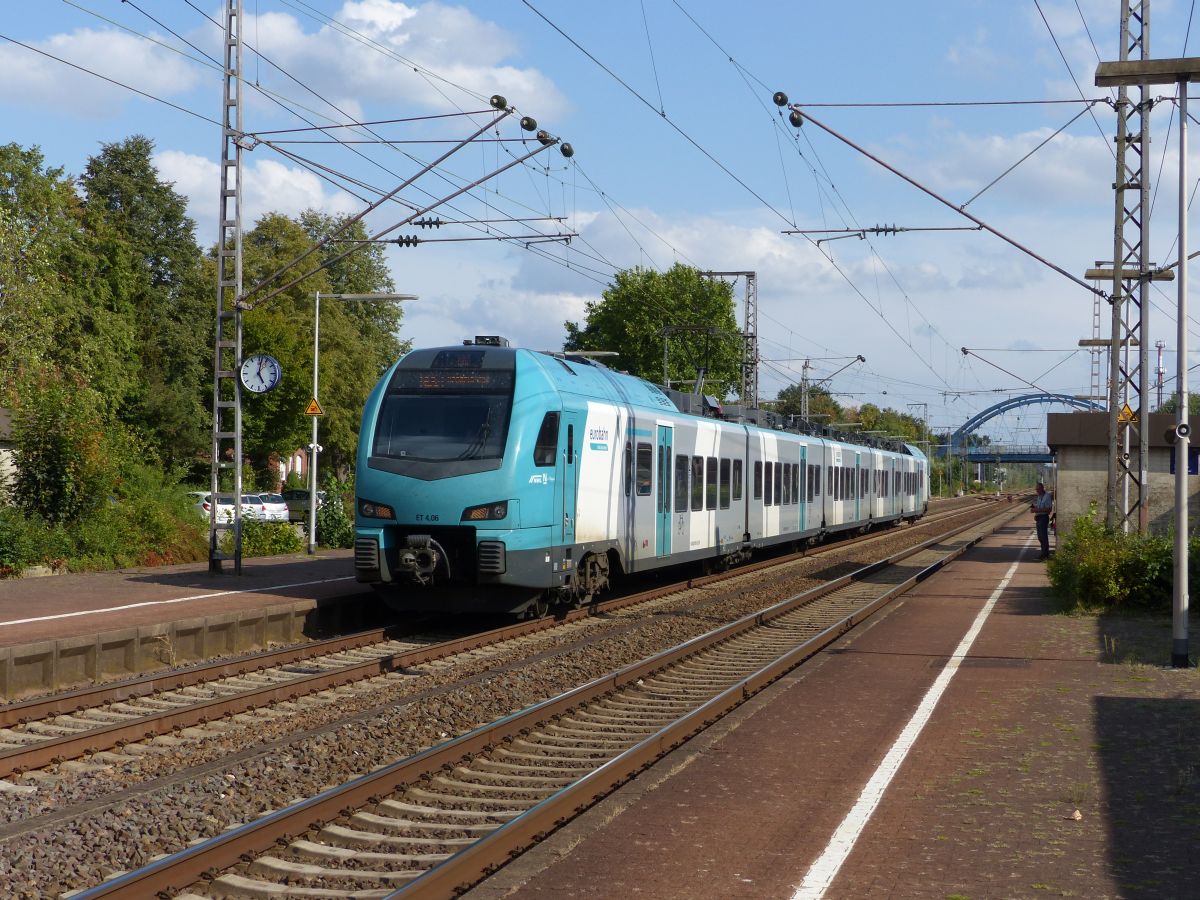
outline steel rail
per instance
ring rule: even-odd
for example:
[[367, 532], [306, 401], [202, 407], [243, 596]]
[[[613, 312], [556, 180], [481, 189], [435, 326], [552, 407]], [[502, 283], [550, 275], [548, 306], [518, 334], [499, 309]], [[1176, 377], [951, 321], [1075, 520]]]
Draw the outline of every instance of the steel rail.
[[642, 768], [841, 635], [895, 597], [914, 586], [1022, 511], [1010, 509], [935, 537], [683, 643], [463, 735], [321, 793], [73, 895], [76, 900], [93, 900], [100, 897], [138, 898], [177, 891], [306, 831], [382, 798], [427, 775], [610, 692], [619, 689], [713, 645], [761, 625], [977, 526], [981, 533], [763, 669], [740, 681], [663, 731], [647, 739], [443, 863], [436, 866], [391, 896], [415, 897], [450, 896], [508, 859], [510, 853], [588, 806]]
[[[882, 531], [827, 544], [814, 554], [802, 551], [612, 599], [561, 614], [515, 624], [419, 648], [389, 654], [324, 672], [302, 675], [284, 681], [74, 733], [46, 739], [23, 747], [0, 751], [0, 778], [163, 735], [243, 712], [511, 640], [587, 618], [658, 599], [683, 590], [698, 587], [815, 556], [886, 536]], [[320, 657], [368, 647], [387, 636], [387, 628], [276, 651], [266, 651], [244, 657], [33, 700], [0, 708], [0, 726], [29, 723], [40, 716], [78, 713], [88, 709], [103, 711], [104, 706], [209, 683], [216, 679], [252, 675], [274, 667], [313, 661]], [[971, 506], [923, 521], [918, 528], [979, 512], [979, 506]]]
[[[386, 900], [429, 900], [455, 896], [485, 877], [558, 826], [582, 812], [677, 747], [705, 729], [907, 591], [965, 552], [1005, 522], [1001, 522], [943, 556], [761, 669], [734, 684], [710, 700], [533, 807], [386, 896]], [[664, 655], [660, 665], [650, 667], [642, 664], [622, 682], [627, 684], [694, 653], [767, 622], [922, 551], [947, 538], [948, 534], [866, 567], [827, 586], [800, 594], [686, 643]]]

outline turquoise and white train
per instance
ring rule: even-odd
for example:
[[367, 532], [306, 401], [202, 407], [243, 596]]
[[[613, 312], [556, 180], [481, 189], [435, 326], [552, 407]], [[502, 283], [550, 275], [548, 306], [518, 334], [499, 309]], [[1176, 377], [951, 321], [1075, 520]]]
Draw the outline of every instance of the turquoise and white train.
[[928, 506], [928, 458], [915, 446], [774, 428], [767, 412], [738, 408], [720, 410], [712, 399], [669, 391], [582, 357], [512, 348], [503, 338], [483, 337], [464, 345], [411, 351], [389, 370], [373, 390], [364, 409], [356, 474], [355, 573], [397, 608], [490, 609], [541, 614], [551, 605], [587, 603], [620, 576], [696, 561], [715, 568], [744, 560], [756, 549], [819, 540], [827, 535], [919, 518]]

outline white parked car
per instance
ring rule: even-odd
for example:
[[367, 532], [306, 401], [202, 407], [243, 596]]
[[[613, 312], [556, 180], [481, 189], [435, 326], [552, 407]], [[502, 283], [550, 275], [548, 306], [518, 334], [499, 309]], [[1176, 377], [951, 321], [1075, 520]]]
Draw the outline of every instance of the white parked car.
[[241, 499], [242, 507], [242, 517], [264, 521], [268, 519], [267, 512], [267, 508], [262, 496], [255, 494], [243, 494]]
[[289, 511], [283, 495], [275, 493], [265, 493], [260, 495], [265, 509], [265, 520], [277, 522], [287, 522], [289, 519]]
[[[205, 491], [192, 491], [187, 494], [193, 501], [193, 507], [203, 519], [208, 519], [212, 514], [212, 505], [210, 493]], [[232, 498], [219, 498], [216, 513], [216, 521], [223, 523], [232, 522], [234, 518], [234, 508]], [[243, 515], [245, 515], [245, 507], [243, 507]]]

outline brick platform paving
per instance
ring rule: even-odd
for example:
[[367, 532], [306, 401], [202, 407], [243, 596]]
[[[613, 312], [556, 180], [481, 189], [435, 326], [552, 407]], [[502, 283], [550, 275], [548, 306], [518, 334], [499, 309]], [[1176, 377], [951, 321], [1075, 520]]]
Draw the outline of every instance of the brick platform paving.
[[470, 892], [471, 898], [790, 898], [1002, 577], [1025, 547], [1015, 575], [824, 897], [836, 898], [1167, 898], [1200, 897], [1200, 672], [1161, 668], [1171, 649], [1167, 618], [1068, 617], [1051, 612], [1044, 565], [1033, 561], [1032, 521], [1018, 520], [936, 575], [872, 622], [781, 681]]

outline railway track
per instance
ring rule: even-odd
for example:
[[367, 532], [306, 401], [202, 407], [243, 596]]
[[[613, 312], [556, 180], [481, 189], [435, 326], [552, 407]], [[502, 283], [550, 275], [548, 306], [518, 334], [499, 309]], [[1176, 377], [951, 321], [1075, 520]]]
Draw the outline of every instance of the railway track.
[[80, 893], [77, 898], [169, 896], [184, 889], [183, 897], [448, 897], [472, 884], [846, 632], [1020, 512], [1008, 506], [982, 522], [970, 523], [819, 587], [790, 598], [417, 755], [382, 768]]
[[[73, 760], [256, 709], [511, 641], [574, 621], [667, 596], [684, 589], [717, 582], [888, 536], [888, 532], [878, 532], [823, 545], [819, 550], [791, 554], [601, 602], [569, 613], [467, 635], [423, 634], [393, 636], [390, 629], [375, 629], [362, 633], [124, 681], [16, 703], [0, 707], [0, 779]], [[987, 504], [973, 504], [925, 517], [917, 527], [924, 529], [949, 520], [976, 515]]]

